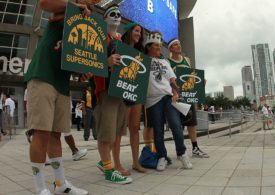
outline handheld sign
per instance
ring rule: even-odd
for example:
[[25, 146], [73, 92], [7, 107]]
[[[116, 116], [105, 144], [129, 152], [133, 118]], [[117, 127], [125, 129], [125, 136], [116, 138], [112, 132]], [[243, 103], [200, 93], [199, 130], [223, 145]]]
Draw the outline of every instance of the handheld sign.
[[205, 96], [204, 77], [204, 70], [194, 69], [188, 68], [176, 67], [175, 72], [175, 73], [177, 77], [177, 85], [178, 85], [180, 89], [180, 93], [181, 97], [185, 100], [186, 103], [204, 103], [205, 101]]
[[92, 13], [89, 18], [82, 15], [82, 10], [72, 3], [68, 2], [64, 21], [64, 25], [62, 45], [62, 59], [61, 68], [65, 70], [83, 73], [91, 72], [96, 75], [101, 76], [108, 77], [107, 58], [107, 48], [106, 44], [107, 34], [107, 29], [106, 22], [99, 17]]
[[151, 63], [151, 58], [150, 58], [137, 50], [121, 42], [117, 42], [117, 48], [116, 53], [121, 55], [120, 66], [113, 66], [113, 71], [111, 75], [110, 83], [108, 92], [110, 96], [115, 96], [130, 102], [135, 103], [139, 103], [144, 104], [146, 100], [147, 90], [148, 86], [150, 69]]

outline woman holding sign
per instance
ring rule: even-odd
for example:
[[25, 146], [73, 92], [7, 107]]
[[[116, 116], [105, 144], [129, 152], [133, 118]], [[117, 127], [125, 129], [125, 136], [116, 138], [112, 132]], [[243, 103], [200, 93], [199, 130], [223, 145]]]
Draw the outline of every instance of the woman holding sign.
[[[141, 104], [136, 104], [132, 102], [126, 101], [125, 100], [125, 104], [128, 106], [127, 113], [128, 121], [128, 125], [130, 132], [130, 142], [131, 146], [133, 163], [132, 166], [133, 169], [139, 172], [144, 173], [146, 172], [146, 169], [141, 166], [138, 159], [139, 153], [139, 134], [140, 124], [141, 108], [142, 108]], [[143, 28], [139, 25], [135, 23], [129, 23], [125, 27], [124, 26], [125, 32], [122, 37], [122, 41], [125, 43], [142, 52], [144, 51], [143, 42]]]
[[172, 102], [176, 102], [178, 99], [177, 87], [176, 82], [176, 77], [170, 65], [169, 61], [165, 59], [161, 59], [161, 51], [162, 37], [161, 33], [156, 31], [156, 32], [149, 33], [145, 45], [145, 53], [152, 58], [151, 68], [148, 89], [146, 104], [146, 108], [148, 109], [149, 117], [151, 121], [154, 131], [154, 141], [156, 148], [158, 157], [157, 170], [161, 171], [165, 170], [167, 163], [167, 153], [164, 142], [164, 125], [167, 119], [172, 131], [176, 147], [177, 159], [182, 163], [182, 167], [186, 169], [191, 169], [192, 165], [187, 154], [186, 149], [184, 142], [183, 130], [181, 124], [180, 112], [176, 110], [177, 109], [172, 106]]

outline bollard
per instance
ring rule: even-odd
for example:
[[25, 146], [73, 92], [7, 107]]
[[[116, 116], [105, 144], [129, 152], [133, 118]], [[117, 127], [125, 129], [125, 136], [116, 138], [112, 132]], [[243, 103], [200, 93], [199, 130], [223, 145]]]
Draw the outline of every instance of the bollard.
[[243, 114], [241, 112], [241, 133], [243, 133]]
[[208, 138], [210, 138], [209, 129], [209, 121], [207, 119], [208, 126], [207, 130]]
[[229, 136], [231, 139], [231, 119], [229, 119]]

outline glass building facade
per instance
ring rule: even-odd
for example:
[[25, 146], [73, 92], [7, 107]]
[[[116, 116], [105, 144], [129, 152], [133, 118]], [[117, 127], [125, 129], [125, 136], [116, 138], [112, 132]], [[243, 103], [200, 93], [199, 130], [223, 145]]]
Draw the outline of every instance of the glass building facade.
[[0, 19], [2, 23], [14, 24], [21, 25], [31, 26], [32, 25], [34, 13], [36, 8], [37, 2], [36, 0], [5, 0], [7, 1], [0, 0]]

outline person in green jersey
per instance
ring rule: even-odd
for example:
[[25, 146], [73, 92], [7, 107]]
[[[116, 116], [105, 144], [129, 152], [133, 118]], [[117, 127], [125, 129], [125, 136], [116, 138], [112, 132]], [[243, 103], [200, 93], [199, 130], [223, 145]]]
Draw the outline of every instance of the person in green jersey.
[[[169, 59], [170, 63], [171, 66], [174, 71], [176, 67], [187, 68], [191, 68], [191, 62], [189, 58], [182, 55], [182, 50], [180, 41], [177, 39], [172, 39], [168, 44], [168, 48], [171, 54]], [[184, 125], [187, 126], [188, 133], [191, 140], [193, 149], [192, 148], [192, 153], [193, 157], [207, 158], [210, 156], [209, 155], [202, 151], [199, 147], [197, 141], [197, 135], [196, 131], [197, 119], [196, 113], [195, 106], [193, 103], [191, 106], [192, 115], [191, 119], [187, 121]]]
[[[50, 159], [55, 178], [54, 185], [54, 194], [87, 195], [87, 191], [76, 187], [66, 180], [65, 177], [62, 162], [62, 151], [60, 138], [61, 134], [70, 131], [70, 106], [69, 87], [71, 72], [61, 70], [61, 50], [60, 46], [63, 34], [64, 14], [68, 0], [39, 0], [40, 6], [44, 11], [51, 12], [53, 15], [49, 22], [42, 38], [33, 56], [27, 72], [25, 76], [25, 82], [27, 82], [28, 98], [28, 103], [27, 108], [28, 112], [27, 119], [29, 129], [33, 129], [34, 133], [30, 147], [30, 158], [34, 178], [38, 194], [43, 195], [50, 195], [51, 193], [46, 184], [43, 172], [47, 153]], [[84, 16], [87, 16], [92, 12], [88, 9], [100, 0], [76, 0], [75, 5], [81, 8]], [[84, 74], [82, 79], [92, 76], [89, 74]]]

